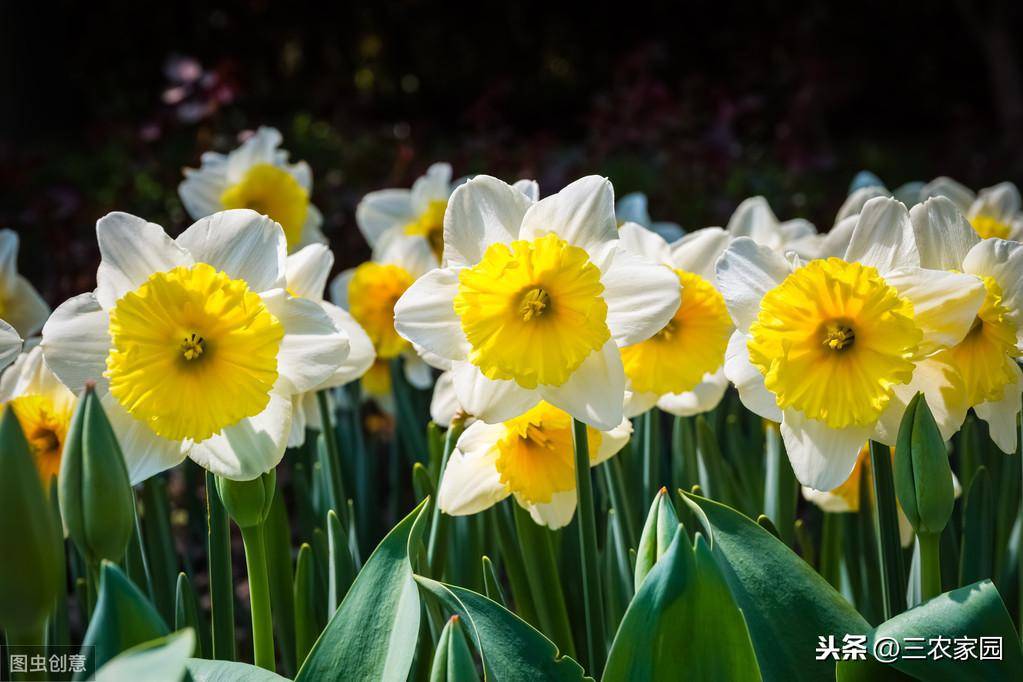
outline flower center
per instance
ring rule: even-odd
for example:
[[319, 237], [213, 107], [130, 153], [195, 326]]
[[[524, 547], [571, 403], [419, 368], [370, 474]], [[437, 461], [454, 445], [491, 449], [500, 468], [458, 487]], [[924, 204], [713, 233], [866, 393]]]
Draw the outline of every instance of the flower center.
[[536, 388], [537, 384], [562, 385], [592, 351], [599, 350], [611, 336], [606, 324], [607, 306], [602, 297], [604, 287], [600, 280], [601, 274], [583, 249], [570, 245], [552, 232], [535, 240], [492, 244], [477, 265], [460, 271], [458, 292], [452, 302], [471, 347], [469, 358], [488, 378], [511, 380], [526, 388]]
[[935, 360], [949, 364], [955, 369], [962, 382], [961, 390], [953, 391], [955, 395], [962, 396], [968, 406], [999, 400], [1004, 396], [1005, 387], [1015, 379], [1014, 358], [1020, 357], [1022, 351], [1017, 345], [1016, 327], [1010, 316], [1010, 311], [1002, 304], [1002, 290], [992, 277], [983, 277], [986, 295], [969, 332], [959, 344], [936, 355]]
[[912, 304], [887, 283], [874, 268], [831, 258], [812, 261], [794, 272], [764, 296], [757, 319], [750, 328], [748, 346], [752, 363], [764, 374], [766, 387], [776, 396], [779, 407], [798, 409], [810, 418], [825, 422], [831, 428], [868, 425], [876, 421], [890, 399], [893, 386], [910, 381], [922, 333], [914, 321]]
[[637, 392], [658, 394], [681, 393], [691, 390], [709, 373], [717, 371], [723, 363], [729, 337], [733, 327], [722, 296], [709, 282], [698, 275], [680, 270], [676, 270], [682, 292], [680, 305], [672, 319], [650, 339], [621, 349], [623, 364], [633, 390]]
[[365, 330], [374, 344], [378, 359], [389, 359], [395, 357], [411, 346], [408, 342], [396, 333], [394, 326], [394, 307], [397, 301], [414, 281], [413, 275], [398, 265], [367, 262], [358, 267], [349, 283], [350, 312]]
[[833, 321], [824, 324], [822, 330], [824, 335], [823, 344], [832, 351], [843, 351], [852, 346], [855, 340], [855, 331], [846, 323]]
[[37, 469], [44, 484], [44, 489], [49, 490], [51, 477], [58, 474], [63, 446], [69, 426], [72, 411], [70, 405], [64, 410], [57, 409], [53, 401], [46, 396], [34, 394], [28, 394], [17, 397], [10, 401], [9, 405], [22, 428], [34, 458]]
[[550, 295], [542, 288], [536, 287], [526, 292], [522, 298], [519, 307], [519, 311], [522, 317], [523, 321], [529, 321], [536, 317], [542, 316], [551, 303]]
[[435, 256], [440, 260], [443, 252], [443, 222], [447, 204], [446, 200], [433, 200], [428, 203], [427, 207], [417, 219], [405, 226], [404, 231], [406, 235], [423, 237], [427, 240]]
[[[555, 493], [571, 490], [575, 487], [572, 424], [570, 415], [542, 401], [526, 413], [504, 423], [505, 433], [497, 442], [497, 456], [495, 465], [500, 475], [500, 482], [521, 500], [531, 504], [549, 503]], [[591, 460], [595, 457], [601, 441], [601, 432], [588, 428], [588, 444]]]
[[277, 355], [285, 329], [243, 280], [235, 280], [205, 263], [153, 274], [139, 288], [122, 296], [110, 312], [111, 351], [106, 361], [111, 393], [129, 414], [146, 424], [158, 435], [168, 439], [201, 441], [244, 418], [259, 414], [269, 402], [269, 393], [277, 379]]
[[976, 216], [970, 220], [971, 225], [977, 233], [982, 239], [993, 238], [1007, 239], [1010, 235], [1011, 229], [1010, 225], [992, 216], [982, 214]]
[[300, 243], [309, 207], [309, 194], [287, 170], [270, 164], [263, 163], [251, 166], [240, 182], [224, 190], [219, 199], [224, 209], [248, 208], [267, 216], [280, 224], [284, 230], [290, 252]]

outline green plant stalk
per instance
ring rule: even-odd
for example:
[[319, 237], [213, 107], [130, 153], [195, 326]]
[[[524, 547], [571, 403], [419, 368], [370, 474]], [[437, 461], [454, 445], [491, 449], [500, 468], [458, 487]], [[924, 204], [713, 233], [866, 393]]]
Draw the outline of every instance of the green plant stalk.
[[834, 513], [824, 512], [823, 517], [819, 565], [819, 572], [836, 590], [841, 591], [841, 563], [843, 540], [843, 527], [841, 515]]
[[651, 500], [659, 487], [657, 483], [659, 476], [659, 466], [658, 453], [655, 447], [655, 433], [659, 423], [657, 416], [657, 408], [653, 407], [642, 415], [642, 439], [641, 443], [642, 459], [642, 499], [646, 501]]
[[331, 467], [331, 480], [337, 509], [335, 510], [343, 524], [347, 526], [347, 494], [344, 482], [344, 477], [339, 444], [326, 390], [317, 391], [317, 401], [323, 434]]
[[267, 558], [262, 524], [241, 528], [247, 566], [252, 628], [253, 652], [255, 665], [270, 671], [275, 671], [275, 658]]
[[897, 512], [890, 452], [889, 447], [875, 441], [870, 441], [871, 466], [874, 494], [874, 516], [876, 540], [878, 549], [884, 615], [885, 621], [906, 610], [906, 577], [899, 535]]
[[918, 533], [918, 538], [920, 549], [920, 588], [921, 602], [926, 601], [941, 594], [942, 588], [940, 554], [940, 541], [941, 535], [937, 533]]
[[[46, 644], [55, 645], [71, 645], [68, 605], [68, 596], [65, 587], [67, 583], [67, 567], [66, 546], [63, 533], [59, 532], [57, 536], [57, 582], [58, 586], [55, 610], [51, 617], [48, 626], [49, 636]], [[59, 502], [56, 477], [51, 477], [49, 501], [53, 510], [54, 519], [60, 519]]]
[[[16, 647], [23, 646], [36, 648], [42, 646], [45, 642], [45, 635], [46, 629], [45, 624], [41, 624], [31, 629], [23, 631], [17, 631], [10, 629], [5, 630], [6, 642], [6, 647]], [[50, 678], [47, 672], [30, 672], [14, 675], [13, 680], [37, 680], [42, 681]]]
[[518, 540], [518, 548], [513, 547], [510, 551], [521, 551], [525, 571], [540, 628], [569, 656], [575, 657], [575, 648], [563, 590], [548, 530], [536, 524], [527, 512], [514, 501], [509, 501], [513, 509]]
[[624, 536], [626, 546], [632, 548], [638, 545], [638, 533], [634, 524], [631, 502], [628, 495], [627, 488], [623, 480], [621, 462], [618, 457], [611, 457], [602, 464], [599, 468], [603, 473], [610, 500], [610, 506], [615, 509], [619, 520], [619, 524]]
[[512, 511], [508, 505], [517, 505], [514, 501], [491, 507], [486, 513], [491, 515], [492, 526], [496, 531], [501, 560], [505, 569], [514, 602], [515, 612], [523, 619], [539, 630], [541, 625], [534, 605], [522, 554], [512, 520]]
[[780, 435], [776, 426], [772, 424], [765, 428], [765, 451], [766, 467], [764, 491], [764, 514], [774, 522], [779, 531], [781, 539], [788, 545], [792, 544], [797, 498], [797, 484], [783, 447]]
[[319, 634], [319, 629], [315, 622], [317, 619], [314, 612], [313, 602], [315, 598], [315, 582], [312, 547], [305, 542], [300, 548], [296, 564], [294, 588], [295, 618], [296, 652], [296, 666], [300, 669]]
[[573, 426], [577, 496], [577, 525], [580, 541], [583, 597], [586, 625], [589, 671], [597, 677], [602, 673], [606, 657], [603, 594], [600, 583], [595, 516], [586, 425], [573, 418]]
[[[431, 510], [431, 520], [427, 543], [427, 564], [429, 575], [439, 580], [442, 579], [445, 561], [449, 520], [441, 511], [435, 500]], [[464, 429], [464, 422], [460, 420], [454, 420], [450, 426], [445, 436], [436, 490], [440, 488], [450, 455]]]
[[212, 654], [214, 659], [232, 662], [235, 658], [234, 614], [232, 564], [228, 517], [216, 489], [213, 474], [206, 472], [207, 523], [208, 527], [207, 544], [210, 598], [211, 608]]
[[154, 602], [159, 612], [166, 622], [172, 622], [174, 617], [174, 596], [176, 587], [177, 567], [177, 558], [170, 526], [166, 482], [163, 478], [155, 476], [146, 480], [143, 486], [144, 515], [142, 521], [145, 527], [146, 553], [149, 558], [154, 590]]

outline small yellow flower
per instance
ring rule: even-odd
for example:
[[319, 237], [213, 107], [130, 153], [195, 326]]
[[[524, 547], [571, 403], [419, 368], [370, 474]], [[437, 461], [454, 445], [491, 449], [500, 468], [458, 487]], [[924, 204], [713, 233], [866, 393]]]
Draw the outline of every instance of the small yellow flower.
[[221, 206], [225, 209], [247, 208], [272, 218], [282, 226], [290, 251], [295, 249], [300, 243], [309, 208], [309, 194], [288, 171], [265, 162], [251, 166], [238, 183], [225, 188], [220, 197]]

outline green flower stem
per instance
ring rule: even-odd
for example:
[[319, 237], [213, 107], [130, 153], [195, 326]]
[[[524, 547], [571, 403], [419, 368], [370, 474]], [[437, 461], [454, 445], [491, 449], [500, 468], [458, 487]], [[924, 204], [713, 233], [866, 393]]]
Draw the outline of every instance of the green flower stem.
[[[20, 646], [37, 648], [41, 647], [46, 643], [45, 636], [46, 629], [45, 624], [41, 624], [37, 627], [20, 631], [12, 629], [8, 629], [5, 631], [7, 647], [20, 647]], [[49, 679], [49, 675], [45, 672], [21, 673], [14, 675], [13, 680], [45, 680]]]
[[231, 661], [235, 659], [234, 614], [234, 602], [229, 520], [227, 513], [221, 501], [215, 485], [215, 475], [206, 471], [206, 491], [208, 532], [207, 539], [212, 641], [212, 654], [214, 659]]
[[[427, 544], [427, 564], [430, 575], [438, 580], [442, 580], [447, 550], [447, 536], [449, 518], [440, 511], [438, 502], [435, 498], [431, 511], [431, 519]], [[464, 421], [456, 418], [451, 424], [445, 436], [437, 483], [437, 490], [439, 491], [451, 453], [464, 429]]]
[[[576, 481], [577, 489], [577, 526], [579, 534], [582, 566], [582, 581], [589, 670], [597, 679], [602, 673], [606, 657], [606, 648], [602, 589], [601, 589], [597, 547], [595, 516], [586, 425], [573, 418]], [[652, 419], [646, 426], [651, 427]]]
[[941, 534], [931, 533], [919, 533], [918, 538], [920, 549], [920, 595], [921, 601], [926, 601], [941, 594], [942, 589], [940, 555], [939, 551]]
[[262, 524], [241, 528], [247, 566], [252, 627], [254, 664], [270, 671], [275, 671], [275, 659], [267, 559]]
[[330, 407], [328, 394], [326, 390], [317, 391], [317, 402], [327, 453], [331, 466], [331, 483], [337, 508], [335, 511], [344, 525], [347, 525], [347, 497], [341, 461], [340, 449]]
[[887, 620], [906, 610], [906, 577], [899, 535], [897, 511], [890, 451], [889, 447], [875, 441], [870, 441], [871, 466], [874, 494], [874, 511], [875, 531], [878, 550], [883, 602], [884, 618]]
[[655, 446], [657, 431], [659, 427], [658, 411], [655, 406], [642, 415], [642, 439], [641, 443], [642, 461], [642, 479], [643, 483], [642, 492], [644, 505], [650, 503], [659, 487], [659, 452]]
[[605, 461], [599, 468], [603, 472], [610, 499], [611, 505], [616, 511], [625, 539], [627, 547], [633, 548], [638, 546], [638, 538], [639, 534], [635, 527], [633, 515], [633, 508], [623, 477], [621, 461], [618, 457], [612, 457]]

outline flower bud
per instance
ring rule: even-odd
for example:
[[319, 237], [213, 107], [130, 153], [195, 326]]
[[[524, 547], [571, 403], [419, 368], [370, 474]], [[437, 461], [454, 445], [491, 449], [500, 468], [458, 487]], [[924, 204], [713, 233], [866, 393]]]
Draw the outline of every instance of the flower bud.
[[230, 516], [241, 529], [260, 525], [268, 515], [273, 501], [276, 484], [276, 473], [274, 469], [253, 480], [245, 481], [238, 481], [217, 476], [216, 481], [217, 489], [224, 506]]
[[909, 404], [901, 422], [896, 443], [894, 473], [895, 491], [903, 512], [917, 533], [937, 534], [942, 532], [952, 514], [955, 496], [953, 478], [945, 446], [934, 418], [922, 394], [918, 393]]
[[646, 576], [653, 567], [658, 559], [667, 551], [679, 527], [679, 519], [669, 497], [667, 488], [662, 487], [655, 496], [642, 531], [636, 558], [634, 581], [635, 590], [638, 591]]
[[89, 562], [95, 563], [104, 559], [114, 562], [120, 561], [134, 531], [134, 496], [120, 446], [92, 385], [86, 387], [71, 422], [63, 454], [58, 482], [62, 517], [69, 536]]
[[13, 410], [4, 408], [0, 423], [0, 558], [0, 628], [19, 634], [39, 630], [55, 603], [58, 587], [58, 545], [60, 538], [57, 522], [43, 490], [29, 446]]
[[461, 623], [458, 615], [452, 615], [441, 632], [434, 657], [430, 677], [430, 682], [444, 682], [448, 680], [463, 680], [468, 681], [479, 680], [471, 652], [467, 643], [465, 630]]

